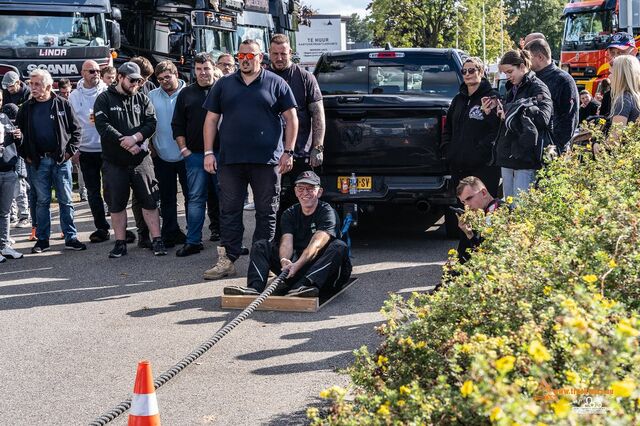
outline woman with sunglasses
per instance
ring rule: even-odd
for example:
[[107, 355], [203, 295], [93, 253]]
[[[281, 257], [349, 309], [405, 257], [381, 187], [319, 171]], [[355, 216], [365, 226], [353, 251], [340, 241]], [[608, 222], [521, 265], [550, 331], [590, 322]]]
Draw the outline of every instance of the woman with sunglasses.
[[479, 58], [472, 57], [465, 60], [461, 71], [464, 83], [460, 87], [460, 91], [453, 99], [447, 115], [443, 136], [443, 143], [444, 153], [448, 161], [453, 178], [454, 188], [460, 180], [468, 176], [476, 176], [482, 180], [491, 194], [498, 194], [500, 172], [498, 168], [489, 164], [491, 160], [492, 144], [497, 135], [500, 121], [497, 115], [482, 110], [482, 97], [497, 97], [498, 94], [484, 76], [485, 66]]
[[[495, 164], [501, 168], [504, 197], [515, 197], [521, 192], [526, 192], [535, 183], [536, 171], [542, 167], [542, 149], [552, 142], [550, 138], [550, 122], [553, 111], [553, 105], [550, 93], [547, 86], [531, 71], [531, 61], [529, 52], [522, 50], [513, 50], [504, 54], [499, 64], [500, 70], [507, 76], [505, 104], [504, 108], [499, 100], [487, 98], [483, 98], [483, 109], [493, 111], [503, 120], [496, 143], [495, 150]], [[510, 122], [523, 126], [520, 132], [509, 131], [505, 123], [505, 111], [509, 111], [520, 102], [535, 103], [535, 106], [517, 109], [518, 113], [510, 117]]]

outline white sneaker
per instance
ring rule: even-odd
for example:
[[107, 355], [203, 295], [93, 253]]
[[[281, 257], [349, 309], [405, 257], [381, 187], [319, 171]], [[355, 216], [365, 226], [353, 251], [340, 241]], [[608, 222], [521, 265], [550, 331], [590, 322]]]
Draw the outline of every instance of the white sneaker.
[[251, 211], [255, 210], [255, 203], [249, 203], [245, 205], [244, 206], [244, 210]]
[[204, 279], [210, 280], [214, 280], [222, 278], [228, 276], [232, 276], [236, 274], [236, 269], [234, 263], [226, 255], [226, 248], [218, 246], [217, 249], [218, 255], [218, 259], [217, 263], [214, 267], [210, 269], [205, 271], [203, 275]]
[[1, 250], [0, 249], [0, 254], [4, 257], [11, 259], [19, 259], [23, 257], [23, 254], [15, 250], [11, 247], [10, 246], [6, 246], [6, 247]]
[[27, 218], [23, 218], [18, 221], [17, 225], [14, 225], [18, 228], [27, 228], [31, 227], [31, 221]]
[[1, 255], [0, 256], [0, 263], [2, 263], [6, 262], [7, 259]]

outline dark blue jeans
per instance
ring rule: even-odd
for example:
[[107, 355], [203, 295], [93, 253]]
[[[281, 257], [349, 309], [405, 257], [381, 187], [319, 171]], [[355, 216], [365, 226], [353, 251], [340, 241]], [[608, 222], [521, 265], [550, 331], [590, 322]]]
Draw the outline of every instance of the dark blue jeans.
[[60, 211], [60, 216], [61, 228], [67, 242], [73, 239], [77, 238], [77, 232], [74, 222], [74, 209], [72, 201], [72, 166], [70, 161], [66, 161], [61, 164], [57, 164], [55, 160], [45, 156], [41, 160], [39, 165], [32, 178], [37, 196], [36, 208], [37, 222], [37, 226], [36, 235], [39, 240], [49, 240], [50, 234], [51, 214], [50, 216], [51, 192], [52, 185], [55, 189]]
[[272, 241], [275, 235], [276, 219], [279, 204], [280, 186], [280, 176], [277, 165], [253, 164], [244, 164], [222, 165], [218, 164], [218, 169], [220, 208], [220, 216], [221, 246], [225, 247], [227, 256], [234, 262], [240, 255], [244, 230], [242, 221], [244, 203], [247, 185], [250, 185], [254, 196], [256, 225], [253, 237], [253, 242], [260, 240]]
[[203, 153], [193, 153], [184, 159], [186, 168], [189, 208], [187, 212], [187, 237], [186, 242], [189, 244], [200, 244], [202, 241], [202, 229], [204, 225], [205, 217], [205, 212], [209, 189], [212, 186], [216, 192], [218, 184], [217, 175], [208, 173], [204, 168], [204, 157]]
[[185, 208], [188, 216], [188, 211], [190, 207], [188, 201], [188, 188], [186, 170], [184, 161], [172, 162], [167, 162], [156, 156], [153, 160], [155, 171], [155, 176], [158, 181], [160, 196], [160, 205], [162, 220], [162, 228], [161, 233], [163, 238], [167, 238], [172, 239], [174, 234], [180, 231], [177, 219], [177, 183], [179, 180], [185, 200]]

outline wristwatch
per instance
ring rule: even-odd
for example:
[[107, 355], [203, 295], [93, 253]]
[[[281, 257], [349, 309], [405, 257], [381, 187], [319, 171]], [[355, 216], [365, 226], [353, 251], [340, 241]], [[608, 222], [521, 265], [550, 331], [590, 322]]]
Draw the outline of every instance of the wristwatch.
[[283, 152], [284, 154], [288, 154], [291, 157], [295, 156], [294, 155], [294, 151], [292, 150], [284, 150]]
[[324, 146], [322, 145], [318, 145], [311, 148], [314, 149], [319, 152], [322, 153], [324, 150]]

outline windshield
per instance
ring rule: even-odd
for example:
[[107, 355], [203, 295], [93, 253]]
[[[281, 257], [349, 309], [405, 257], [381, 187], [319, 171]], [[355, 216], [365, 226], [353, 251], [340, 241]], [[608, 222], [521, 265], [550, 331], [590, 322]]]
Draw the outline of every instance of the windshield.
[[200, 45], [198, 50], [208, 52], [214, 59], [223, 53], [232, 53], [233, 49], [233, 33], [227, 31], [204, 28], [199, 28], [200, 40]]
[[597, 44], [605, 43], [612, 31], [611, 27], [610, 12], [606, 11], [599, 11], [587, 13], [571, 14], [566, 17], [565, 30], [563, 44], [567, 47], [571, 47], [582, 50], [592, 48], [598, 48]]
[[261, 52], [266, 52], [265, 48], [268, 44], [268, 34], [265, 28], [252, 27], [238, 26], [236, 32], [236, 50], [240, 47], [241, 42], [247, 39], [253, 39], [257, 41], [260, 46]]
[[328, 61], [326, 57], [321, 60], [316, 69], [316, 74], [322, 93], [327, 95], [346, 94], [394, 94], [448, 97], [452, 97], [456, 95], [459, 89], [460, 81], [453, 65], [445, 58], [422, 58], [416, 63], [403, 65], [399, 64], [382, 65], [378, 64], [370, 65], [367, 59], [332, 59]]
[[72, 13], [49, 13], [45, 15], [36, 14], [20, 15], [13, 15], [7, 12], [0, 14], [0, 47], [10, 47], [14, 48], [27, 47], [62, 47], [85, 46], [106, 46], [106, 35], [104, 22], [101, 14], [87, 14], [78, 12]]

